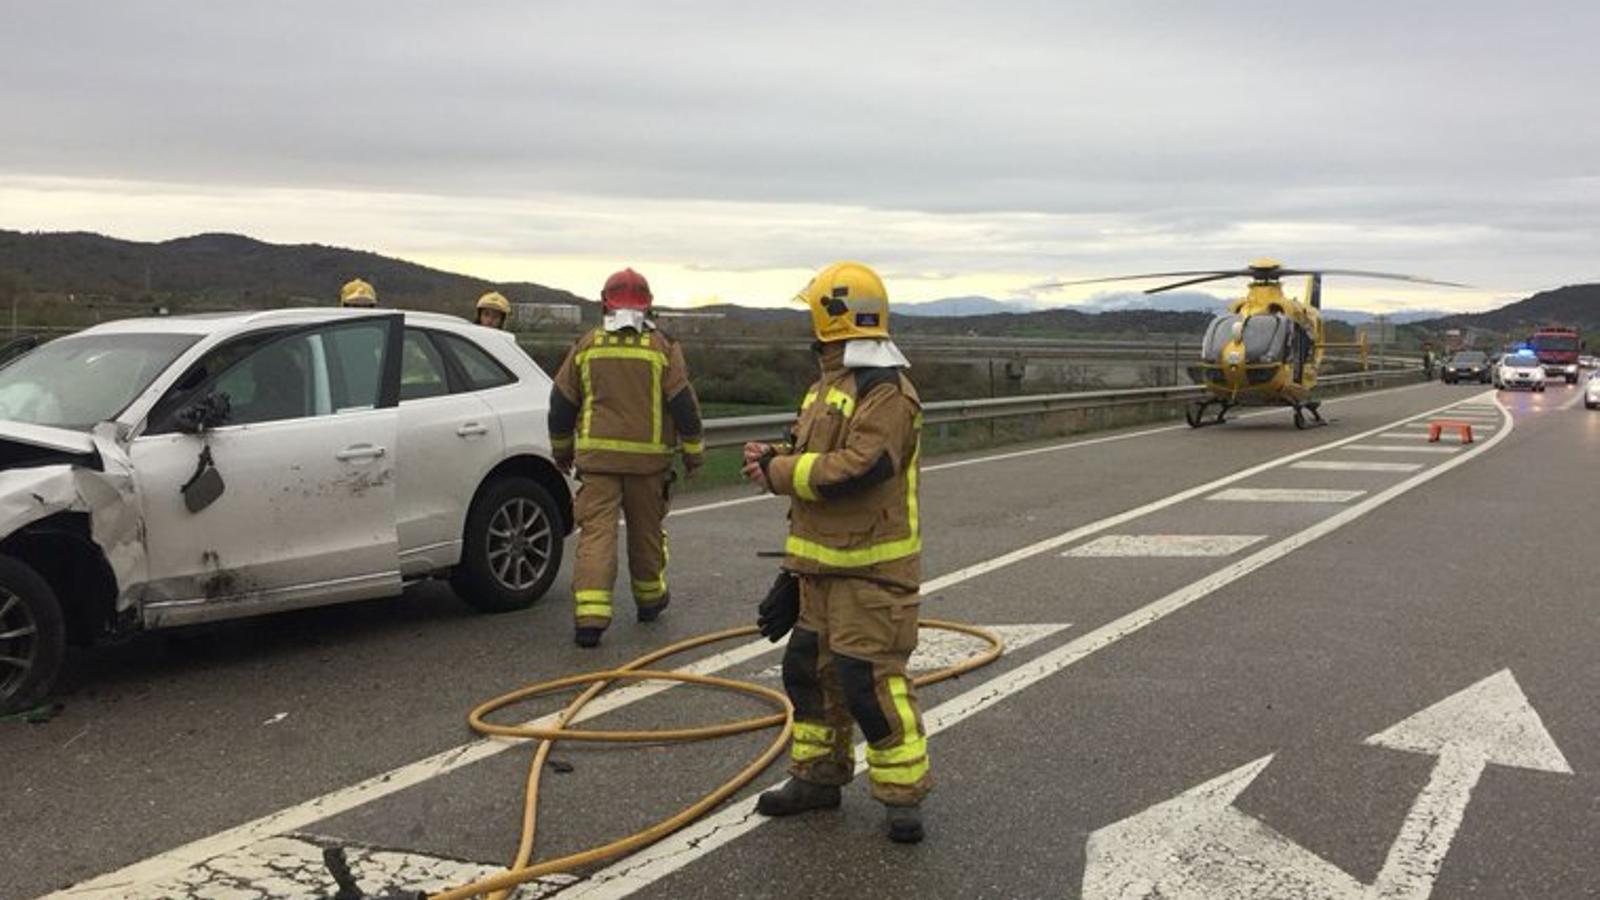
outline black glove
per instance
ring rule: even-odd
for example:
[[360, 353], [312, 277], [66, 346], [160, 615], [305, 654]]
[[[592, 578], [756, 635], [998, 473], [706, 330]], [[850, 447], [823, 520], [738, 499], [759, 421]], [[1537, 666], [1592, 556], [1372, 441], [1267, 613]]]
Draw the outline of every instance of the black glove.
[[798, 577], [786, 570], [782, 570], [759, 605], [758, 626], [761, 635], [775, 643], [789, 633], [799, 619], [800, 598]]

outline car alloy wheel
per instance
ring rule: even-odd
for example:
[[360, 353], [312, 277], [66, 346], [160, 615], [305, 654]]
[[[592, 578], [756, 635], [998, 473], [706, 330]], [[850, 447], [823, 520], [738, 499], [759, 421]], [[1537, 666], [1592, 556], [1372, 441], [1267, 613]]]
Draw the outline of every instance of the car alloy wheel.
[[38, 663], [41, 646], [39, 638], [39, 625], [28, 605], [18, 594], [0, 587], [0, 706], [19, 692]]
[[553, 525], [541, 507], [530, 499], [515, 496], [500, 506], [491, 517], [488, 532], [488, 555], [491, 572], [500, 585], [512, 591], [525, 591], [537, 584], [553, 559]]

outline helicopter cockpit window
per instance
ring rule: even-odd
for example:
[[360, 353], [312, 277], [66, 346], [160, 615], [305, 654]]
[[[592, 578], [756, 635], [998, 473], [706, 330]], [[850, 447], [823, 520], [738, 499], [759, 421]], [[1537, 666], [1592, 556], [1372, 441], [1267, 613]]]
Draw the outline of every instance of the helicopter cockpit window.
[[1220, 359], [1223, 348], [1232, 340], [1234, 324], [1240, 320], [1239, 315], [1223, 314], [1214, 318], [1209, 326], [1203, 341], [1201, 357], [1203, 362], [1216, 363]]
[[1291, 324], [1287, 317], [1282, 315], [1269, 314], [1252, 316], [1245, 321], [1243, 332], [1247, 363], [1277, 363], [1285, 361], [1288, 355]]

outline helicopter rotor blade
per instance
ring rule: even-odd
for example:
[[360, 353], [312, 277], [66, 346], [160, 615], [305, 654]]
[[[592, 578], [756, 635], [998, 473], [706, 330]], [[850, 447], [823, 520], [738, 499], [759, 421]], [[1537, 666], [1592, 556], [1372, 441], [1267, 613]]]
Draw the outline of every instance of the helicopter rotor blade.
[[1195, 276], [1222, 276], [1240, 274], [1233, 270], [1194, 270], [1147, 273], [1121, 276], [1054, 282], [1038, 285], [1042, 289], [1151, 279], [1162, 278], [1179, 278]]
[[1334, 269], [1286, 269], [1279, 272], [1280, 276], [1314, 275], [1315, 274], [1387, 280], [1459, 288], [1471, 288], [1468, 284], [1425, 278], [1411, 275], [1360, 270]]
[[1217, 273], [1172, 283], [1145, 290], [1145, 294], [1155, 294], [1193, 285], [1238, 277], [1244, 277], [1251, 273], [1227, 272], [1225, 273]]

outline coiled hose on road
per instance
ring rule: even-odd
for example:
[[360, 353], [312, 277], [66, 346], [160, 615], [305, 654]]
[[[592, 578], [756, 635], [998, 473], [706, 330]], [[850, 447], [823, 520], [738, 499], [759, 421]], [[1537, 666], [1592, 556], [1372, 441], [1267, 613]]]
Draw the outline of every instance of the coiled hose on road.
[[[784, 693], [748, 681], [647, 668], [666, 658], [721, 641], [758, 634], [756, 626], [745, 626], [686, 639], [640, 657], [614, 669], [563, 677], [529, 685], [481, 704], [469, 714], [469, 725], [481, 735], [540, 741], [531, 763], [526, 784], [521, 837], [514, 861], [505, 872], [428, 896], [427, 900], [459, 900], [486, 895], [501, 900], [515, 887], [537, 878], [609, 861], [655, 842], [693, 822], [754, 780], [784, 752], [794, 726], [793, 708]], [[567, 740], [600, 743], [683, 743], [747, 733], [780, 727], [771, 744], [737, 775], [690, 806], [640, 832], [591, 849], [535, 864], [531, 863], [537, 830], [539, 792], [543, 768], [556, 741]], [[638, 731], [577, 730], [569, 727], [589, 702], [613, 684], [640, 681], [668, 681], [697, 684], [758, 697], [781, 710], [770, 715], [693, 728]], [[912, 678], [918, 688], [950, 679], [993, 662], [1004, 650], [1002, 638], [985, 628], [944, 620], [922, 619], [920, 628], [955, 632], [980, 639], [989, 645], [981, 652], [952, 666]], [[488, 721], [487, 716], [528, 700], [583, 685], [588, 685], [558, 714], [555, 726], [543, 727], [533, 724], [503, 725]], [[339, 897], [360, 896], [344, 871]], [[342, 858], [329, 864], [338, 877]]]

